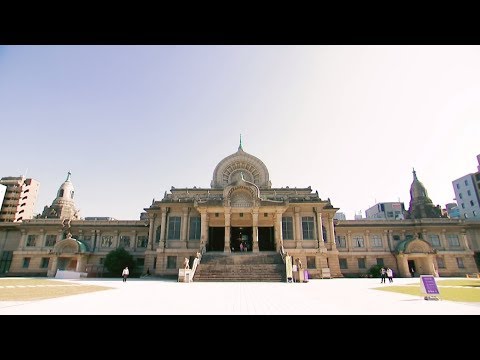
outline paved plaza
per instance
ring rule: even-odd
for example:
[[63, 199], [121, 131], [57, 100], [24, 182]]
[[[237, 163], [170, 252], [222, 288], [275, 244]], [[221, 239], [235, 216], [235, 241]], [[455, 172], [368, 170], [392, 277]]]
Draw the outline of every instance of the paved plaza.
[[35, 301], [0, 302], [0, 315], [155, 315], [299, 315], [476, 315], [480, 314], [480, 303], [459, 303], [442, 300], [438, 301], [426, 301], [423, 297], [376, 290], [374, 288], [416, 283], [420, 279], [402, 278], [395, 279], [393, 284], [380, 284], [380, 279], [335, 279], [311, 280], [307, 283], [224, 282], [202, 282], [180, 283], [170, 279], [130, 279], [125, 283], [120, 279], [100, 279], [60, 280], [78, 283], [111, 287], [113, 289]]

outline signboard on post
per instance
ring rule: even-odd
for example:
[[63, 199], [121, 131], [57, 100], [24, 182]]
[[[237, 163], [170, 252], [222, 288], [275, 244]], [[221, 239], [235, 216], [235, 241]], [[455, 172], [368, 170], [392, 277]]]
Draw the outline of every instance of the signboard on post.
[[424, 299], [427, 300], [439, 300], [438, 295], [440, 294], [436, 282], [435, 277], [432, 275], [421, 275], [420, 278], [420, 282], [422, 291], [425, 295]]

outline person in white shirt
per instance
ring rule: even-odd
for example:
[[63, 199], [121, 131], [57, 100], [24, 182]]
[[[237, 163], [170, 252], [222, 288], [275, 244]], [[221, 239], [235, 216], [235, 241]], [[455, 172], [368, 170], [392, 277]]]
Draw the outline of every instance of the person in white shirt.
[[124, 268], [122, 272], [123, 282], [127, 282], [126, 281], [129, 275], [129, 271], [128, 266]]

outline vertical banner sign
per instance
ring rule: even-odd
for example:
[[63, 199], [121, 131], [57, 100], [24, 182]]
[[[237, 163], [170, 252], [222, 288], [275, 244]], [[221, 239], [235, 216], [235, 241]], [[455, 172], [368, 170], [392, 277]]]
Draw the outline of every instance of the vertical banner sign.
[[432, 297], [436, 298], [439, 294], [439, 290], [436, 283], [435, 278], [433, 275], [421, 275], [420, 278], [422, 292], [426, 295], [425, 299]]
[[287, 255], [285, 258], [286, 272], [287, 282], [291, 282], [293, 278], [292, 265], [292, 257]]

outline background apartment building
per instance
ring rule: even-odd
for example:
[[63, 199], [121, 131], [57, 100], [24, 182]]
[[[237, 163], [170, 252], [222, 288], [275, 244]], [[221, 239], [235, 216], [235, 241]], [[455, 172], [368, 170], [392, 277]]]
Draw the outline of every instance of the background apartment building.
[[403, 220], [404, 216], [403, 214], [405, 210], [404, 203], [402, 202], [381, 202], [383, 203], [378, 203], [366, 210], [366, 219], [376, 219], [397, 220]]
[[468, 219], [480, 219], [480, 155], [477, 155], [477, 161], [479, 165], [477, 167], [477, 172], [466, 175], [452, 182], [455, 194], [455, 199], [458, 205], [461, 218]]
[[33, 219], [40, 183], [33, 179], [22, 176], [18, 177], [2, 177], [0, 180], [0, 184], [6, 186], [5, 194], [3, 198], [2, 205], [0, 211], [0, 222], [18, 222], [27, 219]]

